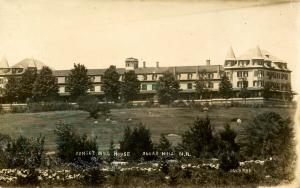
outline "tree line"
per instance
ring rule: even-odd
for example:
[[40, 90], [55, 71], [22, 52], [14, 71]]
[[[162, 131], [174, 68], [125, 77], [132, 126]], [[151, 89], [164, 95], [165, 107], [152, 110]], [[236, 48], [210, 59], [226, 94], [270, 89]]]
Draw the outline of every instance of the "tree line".
[[[48, 67], [44, 67], [38, 71], [35, 69], [29, 68], [21, 75], [8, 77], [8, 81], [5, 87], [5, 93], [4, 98], [9, 102], [37, 102], [58, 100], [59, 94], [58, 95], [59, 87], [56, 78], [53, 74], [52, 70]], [[120, 82], [120, 75], [115, 66], [110, 66], [104, 73], [102, 77], [102, 83], [101, 90], [103, 91], [105, 101], [109, 101], [126, 103], [131, 101], [138, 100], [141, 88], [141, 83], [137, 77], [136, 73], [132, 70], [126, 71], [123, 76], [123, 80]], [[74, 66], [67, 78], [66, 89], [70, 94], [70, 101], [76, 101], [80, 96], [88, 95], [88, 90], [92, 90], [93, 84], [92, 80], [88, 73], [87, 68], [81, 64], [74, 64]], [[179, 81], [172, 72], [165, 72], [154, 85], [157, 92], [158, 101], [162, 104], [170, 104], [179, 97], [179, 92], [181, 91]], [[195, 81], [195, 85], [193, 87], [195, 90], [195, 98], [205, 99], [206, 98], [211, 98], [212, 92], [209, 85], [210, 79], [204, 72], [199, 74], [199, 79]], [[227, 99], [233, 96], [233, 92], [232, 85], [225, 73], [221, 78], [219, 85], [218, 95], [223, 98]], [[245, 98], [249, 97], [248, 84], [244, 80], [238, 96]], [[272, 87], [267, 84], [263, 91], [263, 98], [270, 98], [272, 94]]]

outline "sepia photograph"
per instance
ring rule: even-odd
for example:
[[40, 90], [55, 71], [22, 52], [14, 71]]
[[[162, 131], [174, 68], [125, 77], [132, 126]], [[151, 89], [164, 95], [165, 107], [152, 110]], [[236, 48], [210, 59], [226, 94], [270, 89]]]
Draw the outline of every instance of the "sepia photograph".
[[138, 187], [203, 187], [207, 188], [300, 187], [300, 128], [300, 96], [300, 2], [289, 0], [141, 0], [26, 0], [0, 0], [0, 187]]

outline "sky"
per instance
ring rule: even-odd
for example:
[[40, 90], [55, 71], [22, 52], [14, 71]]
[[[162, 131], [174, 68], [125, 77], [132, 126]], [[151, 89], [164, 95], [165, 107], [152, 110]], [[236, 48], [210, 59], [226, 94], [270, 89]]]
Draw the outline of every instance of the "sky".
[[80, 63], [85, 65], [89, 68], [107, 68], [110, 64], [119, 67], [124, 67], [124, 60], [128, 57], [134, 57], [146, 62], [147, 66], [155, 66], [156, 61], [160, 61], [160, 66], [203, 65], [206, 59], [210, 59], [212, 64], [223, 64], [228, 48], [232, 46], [237, 56], [245, 51], [258, 45], [272, 54], [288, 62], [288, 67], [293, 71], [292, 76], [294, 89], [300, 93], [300, 84], [295, 81], [300, 79], [299, 63], [300, 57], [300, 39], [300, 2], [262, 1], [197, 1], [117, 1], [75, 0], [0, 0], [0, 57], [5, 56], [11, 66], [26, 58], [35, 58], [58, 70], [72, 68], [74, 63]]

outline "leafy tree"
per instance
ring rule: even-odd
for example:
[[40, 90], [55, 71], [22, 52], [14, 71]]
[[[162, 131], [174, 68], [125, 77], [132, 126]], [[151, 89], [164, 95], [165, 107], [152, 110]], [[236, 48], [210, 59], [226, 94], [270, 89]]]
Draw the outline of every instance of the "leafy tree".
[[33, 94], [34, 100], [39, 101], [47, 101], [57, 97], [58, 95], [58, 85], [55, 76], [53, 76], [52, 71], [49, 67], [45, 66], [41, 69], [41, 70], [37, 77], [33, 87]]
[[291, 173], [293, 170], [292, 166], [295, 159], [294, 146], [294, 134], [292, 125], [292, 121], [288, 118], [284, 119], [278, 114], [274, 112], [265, 112], [257, 116], [249, 123], [243, 126], [238, 138], [238, 141], [241, 146], [241, 151], [243, 155], [247, 158], [251, 158], [255, 157], [257, 158], [266, 159], [273, 158], [277, 165], [276, 171], [282, 171], [284, 175]]
[[89, 95], [85, 95], [87, 96], [80, 96], [77, 100], [77, 104], [78, 104], [80, 109], [85, 111], [89, 112], [90, 116], [91, 117], [95, 119], [99, 118], [98, 117], [98, 113], [101, 112], [101, 113], [105, 118], [110, 112], [110, 110], [108, 104], [99, 104], [99, 102], [97, 98], [93, 96]]
[[237, 133], [232, 129], [231, 128], [229, 124], [226, 124], [224, 128], [225, 129], [219, 132], [219, 133], [221, 140], [223, 143], [222, 147], [223, 149], [236, 152], [239, 151], [239, 145], [235, 142], [236, 136], [237, 138]]
[[92, 86], [92, 83], [90, 78], [87, 73], [88, 71], [84, 65], [80, 64], [74, 64], [74, 68], [71, 71], [68, 78], [67, 87], [70, 92], [71, 97], [75, 99], [80, 96], [86, 95], [88, 88], [89, 90]]
[[172, 145], [168, 139], [166, 138], [164, 134], [161, 134], [158, 146], [157, 147], [158, 150], [162, 152], [171, 152], [172, 150]]
[[137, 78], [137, 76], [133, 70], [131, 70], [129, 71], [124, 73], [124, 81], [121, 86], [121, 91], [122, 99], [126, 102], [130, 101], [135, 100], [137, 99], [140, 91], [140, 82]]
[[214, 151], [214, 142], [213, 129], [210, 122], [210, 119], [207, 117], [203, 120], [198, 117], [197, 118], [194, 122], [194, 125], [187, 131], [182, 135], [182, 147], [192, 155], [198, 158], [200, 157], [204, 157], [212, 155]]
[[209, 94], [209, 90], [208, 90], [206, 85], [206, 81], [200, 76], [198, 80], [196, 81], [195, 82], [195, 89], [197, 93], [200, 97], [200, 99], [202, 99], [204, 95], [205, 96], [208, 92]]
[[125, 129], [123, 139], [120, 143], [120, 151], [123, 152], [130, 152], [130, 160], [139, 160], [141, 159], [150, 160], [154, 157], [148, 156], [143, 156], [143, 152], [152, 152], [153, 150], [153, 144], [151, 139], [151, 135], [149, 129], [145, 128], [141, 123], [139, 126], [140, 127], [136, 127], [132, 130], [128, 127]]
[[232, 95], [232, 85], [229, 79], [226, 75], [223, 75], [221, 78], [221, 80], [219, 84], [219, 92], [222, 97], [226, 99], [230, 98]]
[[240, 90], [239, 96], [243, 98], [248, 98], [250, 94], [250, 92], [248, 90], [248, 81], [243, 80], [242, 83], [242, 88]]
[[17, 102], [19, 97], [19, 91], [20, 85], [19, 78], [14, 76], [10, 76], [12, 77], [8, 77], [8, 80], [6, 85], [5, 86], [5, 95], [4, 95], [7, 100], [12, 103], [13, 102]]
[[26, 101], [28, 99], [32, 98], [32, 92], [37, 75], [37, 70], [35, 69], [26, 69], [24, 73], [21, 77], [19, 84], [19, 99], [22, 101]]
[[264, 85], [262, 92], [262, 96], [264, 99], [268, 99], [272, 97], [273, 93], [274, 93], [273, 90], [274, 89], [270, 82], [266, 82]]
[[117, 102], [118, 100], [120, 89], [120, 83], [119, 78], [120, 76], [117, 71], [116, 67], [111, 65], [104, 73], [103, 80], [103, 85], [102, 85], [104, 93], [105, 96], [108, 101], [112, 101]]
[[[59, 124], [58, 124], [54, 132], [57, 136], [56, 140], [58, 153], [57, 154], [60, 159], [64, 162], [75, 162], [79, 164], [81, 164], [85, 162], [93, 162], [93, 157], [98, 153], [98, 149], [96, 141], [96, 139], [88, 139], [87, 135], [82, 135], [82, 136], [78, 134], [76, 129], [74, 129], [71, 125], [63, 123]], [[88, 155], [79, 155], [78, 153], [82, 152], [86, 152], [88, 151], [95, 152]]]
[[159, 102], [162, 104], [169, 104], [175, 100], [177, 99], [180, 88], [179, 82], [171, 72], [165, 72], [162, 77], [160, 77], [158, 82], [157, 84], [158, 88], [157, 93]]

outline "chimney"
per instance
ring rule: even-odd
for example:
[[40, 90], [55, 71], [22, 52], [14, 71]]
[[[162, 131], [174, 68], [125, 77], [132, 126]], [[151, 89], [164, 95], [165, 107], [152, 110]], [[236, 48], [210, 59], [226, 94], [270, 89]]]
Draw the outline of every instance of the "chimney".
[[147, 67], [146, 66], [146, 61], [143, 61], [143, 68]]
[[159, 65], [159, 62], [156, 62], [156, 66], [158, 69]]
[[206, 61], [206, 66], [210, 66], [210, 60], [208, 58]]

